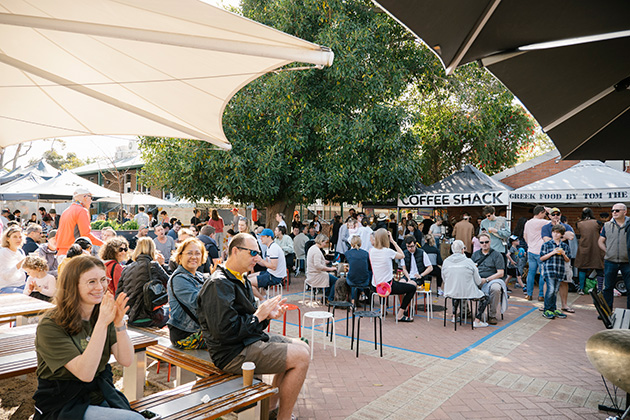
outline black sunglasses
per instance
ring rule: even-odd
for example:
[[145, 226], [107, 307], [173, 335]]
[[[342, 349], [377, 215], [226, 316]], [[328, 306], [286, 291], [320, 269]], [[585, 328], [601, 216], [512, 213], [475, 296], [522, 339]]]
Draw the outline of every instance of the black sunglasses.
[[126, 247], [121, 247], [120, 249], [119, 247], [119, 252], [127, 252], [128, 250], [128, 248]]
[[249, 251], [250, 255], [253, 257], [258, 256], [256, 255], [261, 255], [261, 252], [247, 248], [237, 246], [238, 249], [243, 250]]
[[490, 243], [490, 241], [480, 241], [480, 244], [486, 244]]
[[561, 214], [558, 212], [554, 212], [550, 214], [552, 215], [550, 216], [557, 216]]
[[611, 212], [613, 213], [620, 212], [623, 210], [621, 209], [612, 209]]

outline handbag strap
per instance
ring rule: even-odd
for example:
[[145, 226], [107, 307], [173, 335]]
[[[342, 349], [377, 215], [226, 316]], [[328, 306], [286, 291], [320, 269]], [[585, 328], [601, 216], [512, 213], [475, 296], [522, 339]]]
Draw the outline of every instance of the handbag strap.
[[173, 282], [171, 280], [170, 285], [171, 291], [176, 300], [182, 308], [187, 315], [194, 321], [198, 324], [199, 324], [199, 320], [198, 319], [192, 312], [189, 308], [180, 301], [175, 293], [173, 286]]

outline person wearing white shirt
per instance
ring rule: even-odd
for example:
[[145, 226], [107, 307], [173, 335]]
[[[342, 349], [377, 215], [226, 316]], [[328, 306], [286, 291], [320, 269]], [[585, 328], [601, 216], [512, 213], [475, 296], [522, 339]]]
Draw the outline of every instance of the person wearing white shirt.
[[[369, 252], [370, 260], [373, 273], [372, 284], [375, 288], [378, 284], [385, 282], [390, 283], [392, 295], [404, 295], [400, 308], [397, 315], [397, 319], [402, 322], [413, 322], [413, 318], [407, 315], [406, 312], [417, 290], [416, 282], [403, 280], [399, 281], [393, 281], [393, 271], [392, 260], [404, 258], [404, 254], [401, 248], [393, 239], [390, 232], [383, 228], [376, 230], [374, 236], [375, 242], [374, 246]], [[389, 248], [390, 243], [396, 250]]]
[[23, 293], [26, 279], [26, 274], [22, 268], [25, 258], [25, 254], [21, 248], [23, 240], [22, 229], [17, 226], [12, 226], [5, 230], [2, 236], [2, 248], [0, 248], [0, 293]]

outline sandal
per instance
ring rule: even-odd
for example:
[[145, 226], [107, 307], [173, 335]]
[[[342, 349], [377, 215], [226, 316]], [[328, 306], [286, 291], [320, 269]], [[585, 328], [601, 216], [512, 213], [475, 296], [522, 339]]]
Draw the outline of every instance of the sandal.
[[563, 313], [564, 312], [571, 313], [575, 313], [575, 310], [572, 308], [568, 307], [566, 308], [562, 308]]
[[411, 318], [407, 316], [403, 316], [402, 318], [397, 321], [402, 322], [413, 322], [413, 318]]

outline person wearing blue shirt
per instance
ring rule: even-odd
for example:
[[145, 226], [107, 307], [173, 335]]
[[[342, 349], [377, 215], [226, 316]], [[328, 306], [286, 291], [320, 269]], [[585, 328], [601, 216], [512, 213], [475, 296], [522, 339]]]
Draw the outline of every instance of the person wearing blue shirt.
[[371, 280], [372, 276], [371, 268], [369, 260], [369, 253], [361, 248], [361, 238], [355, 235], [350, 238], [350, 244], [352, 248], [345, 253], [346, 259], [348, 263], [348, 273], [346, 281], [352, 290], [351, 297], [353, 303], [356, 304], [357, 300], [357, 290], [362, 288], [369, 289], [369, 284]]

